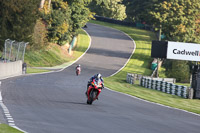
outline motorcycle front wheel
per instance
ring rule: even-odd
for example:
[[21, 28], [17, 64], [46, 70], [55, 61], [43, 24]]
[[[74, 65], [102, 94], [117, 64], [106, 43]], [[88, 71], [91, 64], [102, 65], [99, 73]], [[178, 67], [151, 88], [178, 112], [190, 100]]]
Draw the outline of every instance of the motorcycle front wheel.
[[91, 91], [89, 96], [91, 97], [89, 99], [88, 97], [87, 104], [90, 104], [91, 105], [93, 101], [93, 100], [96, 96], [96, 92], [92, 90]]

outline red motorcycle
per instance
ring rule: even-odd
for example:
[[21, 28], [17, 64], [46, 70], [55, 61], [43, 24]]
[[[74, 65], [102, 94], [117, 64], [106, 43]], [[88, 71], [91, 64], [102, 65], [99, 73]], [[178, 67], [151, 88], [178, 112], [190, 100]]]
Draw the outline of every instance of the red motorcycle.
[[100, 80], [96, 81], [94, 80], [90, 83], [92, 84], [88, 87], [87, 96], [87, 104], [92, 104], [92, 102], [96, 100], [97, 98], [98, 100], [98, 97], [102, 89], [102, 81]]
[[76, 69], [76, 74], [77, 76], [80, 75], [81, 71], [81, 69], [82, 68], [78, 67]]

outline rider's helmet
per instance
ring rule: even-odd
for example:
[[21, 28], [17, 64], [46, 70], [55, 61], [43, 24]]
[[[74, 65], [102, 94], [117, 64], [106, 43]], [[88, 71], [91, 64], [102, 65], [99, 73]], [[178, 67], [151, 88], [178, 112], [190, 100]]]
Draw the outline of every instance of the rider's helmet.
[[80, 65], [79, 63], [78, 67], [82, 66]]
[[97, 79], [100, 79], [101, 78], [101, 74], [99, 73], [96, 75]]

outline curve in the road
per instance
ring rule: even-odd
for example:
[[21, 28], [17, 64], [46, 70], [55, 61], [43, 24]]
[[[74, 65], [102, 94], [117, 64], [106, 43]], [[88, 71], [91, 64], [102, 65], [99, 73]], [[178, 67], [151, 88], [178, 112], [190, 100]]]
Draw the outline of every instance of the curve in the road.
[[[126, 62], [128, 58], [132, 55], [133, 48], [134, 48], [133, 44], [127, 36], [120, 32], [116, 32], [116, 30], [111, 31], [111, 34], [109, 28], [104, 28], [90, 24], [88, 29], [89, 34], [93, 34], [97, 33], [96, 36], [100, 30], [99, 29], [103, 30], [104, 33], [109, 34], [105, 37], [104, 37], [107, 42], [105, 42], [103, 38], [98, 38], [97, 36], [98, 41], [94, 39], [92, 48], [91, 46], [90, 48], [85, 56], [88, 56], [84, 59], [82, 59], [83, 61], [80, 60], [77, 64], [82, 64], [83, 70], [82, 76], [83, 75], [87, 76], [87, 78], [84, 78], [86, 82], [93, 74], [101, 72], [104, 76], [108, 76], [119, 70]], [[20, 79], [21, 78], [13, 78], [15, 79], [10, 79], [4, 81], [9, 84], [16, 80]], [[129, 50], [123, 50], [124, 46], [122, 45], [127, 45]], [[108, 66], [113, 63], [111, 62], [114, 62], [113, 68]], [[103, 74], [103, 69], [104, 69], [107, 68], [105, 69], [110, 71], [108, 72], [104, 72]], [[29, 77], [22, 77], [21, 79], [24, 79], [28, 78], [29, 80]], [[9, 88], [6, 83], [3, 85], [7, 86], [4, 88]], [[113, 41], [110, 41], [109, 37], [110, 38], [114, 38]], [[98, 57], [99, 52], [101, 52], [100, 55], [102, 57]], [[4, 101], [6, 102], [6, 98], [10, 98], [11, 97], [7, 96]], [[85, 70], [85, 73], [88, 69], [87, 74], [83, 74]], [[93, 62], [90, 66], [88, 62]], [[10, 88], [16, 88], [15, 84], [14, 86]], [[26, 84], [26, 83], [22, 83], [24, 82], [23, 80], [21, 84]], [[125, 41], [121, 41], [120, 38], [124, 40], [125, 40]], [[127, 41], [130, 43], [126, 44], [126, 40]], [[70, 70], [71, 73], [75, 70]], [[86, 83], [85, 81], [83, 89], [84, 88]], [[91, 69], [95, 70], [96, 71], [91, 71]], [[99, 48], [99, 45], [103, 45], [101, 46]], [[92, 58], [88, 60], [87, 58]], [[94, 64], [95, 66], [97, 68], [94, 68]], [[88, 74], [90, 72], [93, 72], [90, 74]], [[101, 60], [101, 62], [98, 61]], [[71, 67], [74, 68], [74, 67], [75, 66]], [[119, 42], [124, 42], [122, 43]], [[95, 43], [96, 45], [93, 44]], [[94, 58], [96, 57], [97, 59]], [[7, 91], [9, 90], [4, 90]]]
[[[134, 46], [132, 40], [124, 34], [116, 30], [101, 26], [89, 24], [87, 30], [92, 39], [92, 44], [90, 48], [84, 56], [74, 64], [60, 72], [38, 75], [33, 75], [24, 77], [20, 77], [4, 80], [2, 86], [2, 93], [5, 105], [7, 106], [14, 119], [17, 126], [26, 131], [36, 133], [34, 132], [42, 133], [46, 132], [51, 133], [59, 132], [60, 133], [78, 133], [76, 132], [89, 133], [95, 132], [98, 133], [106, 132], [113, 133], [120, 133], [124, 132], [129, 133], [135, 132], [140, 133], [186, 133], [190, 132], [195, 133], [199, 133], [200, 128], [199, 126], [200, 120], [197, 116], [181, 111], [163, 107], [119, 94], [105, 89], [102, 92], [99, 98], [100, 100], [94, 102], [92, 106], [86, 104], [86, 98], [84, 94], [88, 80], [93, 74], [100, 73], [106, 77], [116, 73], [127, 61], [132, 53]], [[81, 63], [83, 72], [80, 76], [75, 76], [75, 66]]]

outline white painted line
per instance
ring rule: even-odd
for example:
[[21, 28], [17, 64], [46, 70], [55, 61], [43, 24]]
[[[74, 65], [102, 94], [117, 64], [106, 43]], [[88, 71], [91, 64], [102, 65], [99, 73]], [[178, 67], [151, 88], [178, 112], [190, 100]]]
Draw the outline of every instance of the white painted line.
[[[115, 76], [113, 75], [115, 75], [121, 71], [128, 63], [134, 53], [136, 48], [136, 44], [134, 40], [127, 34], [119, 30], [117, 31], [119, 31], [123, 33], [129, 37], [133, 42], [134, 47], [132, 52], [129, 58], [123, 66], [124, 67], [121, 67], [118, 71], [113, 74], [107, 77]], [[116, 30], [118, 29], [114, 29]]]
[[6, 117], [11, 117], [11, 115], [9, 114], [5, 114]]
[[[134, 47], [132, 52], [129, 58], [123, 66], [122, 68], [121, 68], [116, 72], [109, 76], [108, 77], [114, 76], [116, 74], [122, 70], [128, 63], [134, 53], [136, 48], [136, 44], [134, 40], [126, 33], [117, 29], [111, 27], [103, 26], [111, 29], [113, 29], [122, 33], [129, 37], [133, 42]], [[93, 25], [97, 25], [99, 24], [95, 24]], [[101, 26], [102, 26], [102, 25], [101, 24]]]
[[3, 100], [1, 93], [1, 90], [0, 93], [0, 105], [3, 109], [4, 114], [8, 122], [8, 125], [14, 128], [16, 128], [16, 129], [25, 133], [28, 133], [22, 130], [16, 126], [15, 125], [14, 121], [12, 117], [9, 112], [8, 108], [4, 105]]
[[14, 123], [14, 121], [12, 120], [8, 120], [9, 123]]
[[9, 126], [15, 126], [15, 124], [13, 123], [9, 123]]
[[185, 110], [172, 107], [157, 103], [145, 100], [131, 95], [124, 93], [113, 90], [107, 87], [105, 87], [106, 89], [111, 91], [125, 95], [139, 100], [149, 103], [158, 105], [164, 107], [177, 110], [185, 112], [191, 114], [195, 115], [200, 117], [200, 114], [198, 114], [191, 112]]
[[0, 92], [0, 101], [2, 101], [1, 90]]
[[22, 130], [16, 126], [14, 125], [15, 126], [10, 126], [22, 132], [27, 133], [29, 132], [27, 132], [23, 130]]
[[[86, 51], [78, 58], [73, 62], [67, 66], [61, 69], [62, 70], [47, 72], [32, 74], [25, 74], [28, 75], [36, 75], [50, 73], [58, 72], [62, 71], [66, 68], [74, 64], [75, 63], [84, 56], [91, 46], [91, 38], [89, 34], [84, 30], [88, 36], [90, 40], [89, 45]], [[7, 119], [9, 118], [13, 118], [12, 117], [9, 113], [8, 109], [7, 108], [3, 103], [3, 100], [1, 94], [1, 90], [0, 93], [0, 105], [1, 105], [3, 109], [6, 109], [4, 111], [6, 110], [6, 114], [5, 111], [4, 113]], [[11, 123], [13, 124], [9, 123], [9, 125], [21, 131], [26, 133], [27, 132], [22, 130], [16, 126], [14, 125], [16, 124]], [[12, 78], [10, 77], [5, 77], [7, 78], [3, 78], [3, 79]], [[0, 87], [1, 85], [1, 80], [0, 82]], [[12, 77], [16, 77], [18, 76], [14, 76]], [[23, 75], [18, 75], [21, 76]]]

